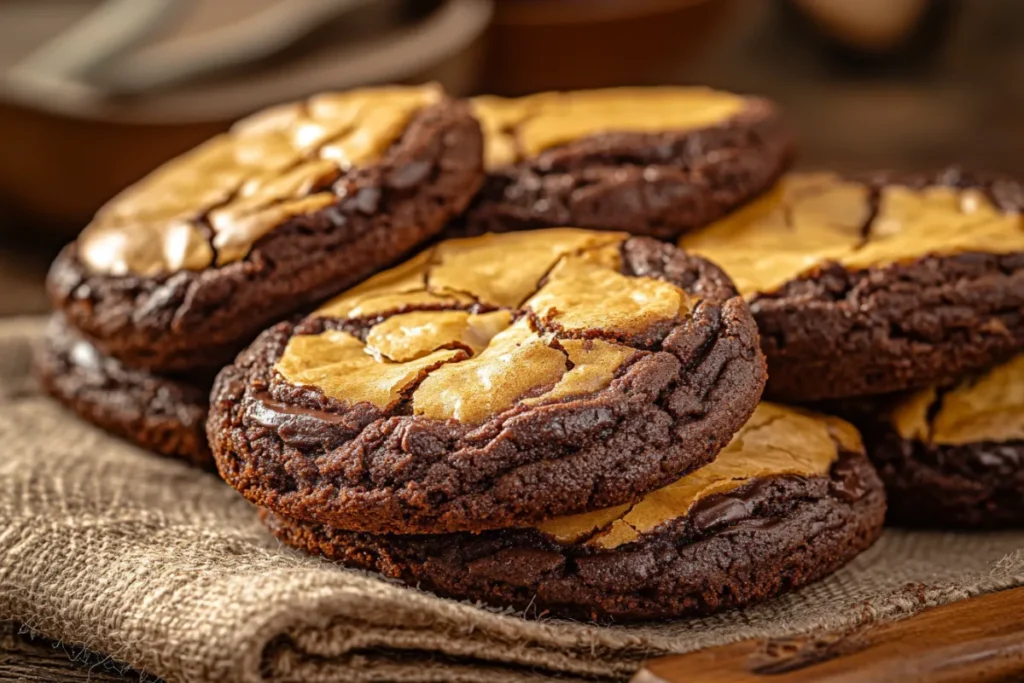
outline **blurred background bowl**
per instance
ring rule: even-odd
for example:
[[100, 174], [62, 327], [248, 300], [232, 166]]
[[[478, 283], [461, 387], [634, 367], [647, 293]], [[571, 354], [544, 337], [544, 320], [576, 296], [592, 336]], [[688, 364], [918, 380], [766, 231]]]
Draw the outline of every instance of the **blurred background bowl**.
[[[471, 91], [480, 80], [482, 37], [491, 16], [491, 0], [453, 0], [435, 1], [375, 0], [322, 26], [270, 60], [262, 59], [244, 68], [208, 75], [181, 84], [126, 96], [102, 96], [73, 87], [51, 87], [45, 82], [36, 87], [8, 80], [0, 94], [0, 128], [3, 132], [4, 155], [0, 156], [0, 224], [22, 226], [27, 222], [72, 236], [106, 200], [156, 166], [227, 127], [232, 121], [260, 108], [320, 91], [377, 83], [438, 81], [456, 95]], [[92, 1], [8, 0], [0, 3], [0, 76], [40, 43], [66, 30], [96, 5]], [[228, 17], [252, 4], [243, 0], [219, 0], [198, 5], [208, 23]], [[201, 30], [203, 18], [191, 17], [185, 28]]]
[[600, 87], [625, 84], [656, 84], [673, 81], [683, 64], [700, 53], [717, 39], [736, 3], [732, 0], [536, 0], [497, 0], [494, 19], [489, 39], [486, 80], [490, 90], [497, 93], [518, 95], [541, 90]]

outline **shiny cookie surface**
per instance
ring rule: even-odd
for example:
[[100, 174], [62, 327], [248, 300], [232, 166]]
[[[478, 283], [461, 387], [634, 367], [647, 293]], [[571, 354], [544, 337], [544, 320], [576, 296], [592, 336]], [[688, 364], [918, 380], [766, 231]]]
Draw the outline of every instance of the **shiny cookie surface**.
[[232, 129], [159, 168], [106, 204], [78, 239], [61, 253], [51, 270], [48, 286], [54, 304], [101, 352], [132, 366], [165, 373], [221, 367], [267, 326], [319, 302], [391, 264], [430, 239], [465, 208], [483, 181], [481, 132], [466, 103], [447, 99], [436, 85], [368, 89], [324, 94], [261, 112], [236, 124]]
[[772, 102], [699, 87], [661, 87], [549, 92], [513, 99], [485, 96], [472, 99], [472, 107], [484, 130], [487, 180], [463, 223], [470, 234], [569, 225], [597, 229], [620, 230], [668, 239], [708, 224], [764, 192], [789, 165], [794, 153], [794, 138]]
[[564, 228], [445, 241], [329, 301], [300, 323], [271, 329], [218, 378], [209, 430], [223, 475], [253, 501], [283, 514], [362, 530], [428, 533], [513, 526], [625, 502], [711, 460], [749, 416], [764, 384], [764, 369], [750, 312], [718, 267], [663, 243], [624, 234]]

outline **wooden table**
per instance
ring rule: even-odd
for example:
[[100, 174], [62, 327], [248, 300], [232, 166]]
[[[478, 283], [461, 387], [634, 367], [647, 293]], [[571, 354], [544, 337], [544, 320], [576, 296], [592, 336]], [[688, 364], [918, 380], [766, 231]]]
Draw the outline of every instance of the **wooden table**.
[[889, 683], [987, 683], [1024, 680], [1024, 588], [1017, 588], [935, 608], [908, 619], [841, 633], [823, 633], [790, 639], [752, 640], [688, 654], [666, 657], [650, 662], [633, 679], [633, 683]]
[[17, 681], [43, 681], [55, 683], [125, 683], [135, 682], [160, 683], [155, 679], [115, 665], [99, 655], [71, 650], [46, 639], [33, 637], [12, 623], [0, 623], [0, 682]]

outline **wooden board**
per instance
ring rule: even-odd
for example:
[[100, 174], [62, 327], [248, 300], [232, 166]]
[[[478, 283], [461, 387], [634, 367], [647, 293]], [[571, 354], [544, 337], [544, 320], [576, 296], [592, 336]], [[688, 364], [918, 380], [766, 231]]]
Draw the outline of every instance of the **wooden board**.
[[633, 679], [633, 683], [755, 683], [950, 683], [968, 681], [975, 683], [1024, 680], [1024, 588], [1017, 588], [932, 609], [907, 619], [850, 631], [784, 639], [758, 639], [650, 661]]
[[153, 677], [144, 675], [114, 664], [101, 656], [64, 647], [44, 638], [33, 637], [15, 624], [8, 622], [0, 622], [0, 682], [17, 681], [45, 681], [49, 683], [142, 683], [160, 683]]

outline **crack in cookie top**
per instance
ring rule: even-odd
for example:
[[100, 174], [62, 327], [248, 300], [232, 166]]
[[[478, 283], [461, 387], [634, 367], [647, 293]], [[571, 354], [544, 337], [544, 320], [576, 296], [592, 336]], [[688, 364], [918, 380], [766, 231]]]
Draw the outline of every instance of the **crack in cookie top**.
[[702, 87], [665, 87], [661, 88], [625, 88], [543, 93], [515, 99], [487, 96], [475, 97], [471, 103], [485, 135], [485, 166], [490, 169], [509, 165], [538, 155], [546, 150], [594, 135], [612, 132], [650, 133], [699, 129], [724, 123], [744, 110], [747, 100], [739, 96]]
[[699, 502], [714, 495], [728, 493], [759, 480], [782, 476], [826, 477], [843, 452], [864, 453], [860, 435], [854, 427], [841, 419], [763, 402], [713, 462], [660, 489], [647, 494], [635, 503], [550, 520], [537, 526], [540, 531], [560, 544], [576, 544], [606, 550], [637, 541], [667, 523], [687, 516]]
[[291, 385], [315, 387], [328, 397], [349, 404], [368, 403], [388, 413], [407, 400], [414, 416], [478, 424], [518, 404], [534, 406], [601, 390], [611, 384], [617, 370], [639, 351], [628, 344], [664, 326], [674, 326], [688, 315], [694, 303], [682, 289], [662, 280], [623, 274], [620, 249], [628, 234], [560, 228], [446, 241], [395, 268], [379, 274], [322, 306], [314, 315], [336, 329], [292, 336], [274, 368]]
[[986, 442], [995, 443], [1024, 440], [1024, 355], [1019, 355], [1010, 360], [948, 388], [931, 387], [901, 398], [888, 413], [889, 421], [902, 439], [932, 444], [952, 446]]
[[868, 182], [846, 179], [831, 173], [797, 173], [786, 176], [770, 193], [703, 230], [683, 237], [679, 246], [714, 261], [724, 268], [744, 296], [773, 293], [788, 282], [813, 275], [817, 269], [833, 261], [853, 271], [918, 260], [929, 255], [949, 256], [970, 252], [1002, 254], [1024, 251], [1024, 224], [1019, 201], [997, 202], [985, 186], [960, 186], [955, 182], [948, 184], [911, 185]]
[[342, 188], [331, 187], [346, 171], [374, 163], [397, 140], [417, 111], [443, 100], [443, 91], [436, 85], [412, 87], [375, 88], [317, 95], [304, 101], [274, 107], [237, 122], [231, 129], [165, 164], [105, 204], [78, 238], [78, 255], [87, 268], [95, 274], [152, 276], [182, 270], [198, 270], [242, 260], [258, 239], [292, 217], [324, 209], [337, 202]]

